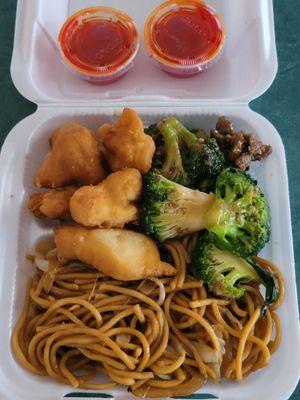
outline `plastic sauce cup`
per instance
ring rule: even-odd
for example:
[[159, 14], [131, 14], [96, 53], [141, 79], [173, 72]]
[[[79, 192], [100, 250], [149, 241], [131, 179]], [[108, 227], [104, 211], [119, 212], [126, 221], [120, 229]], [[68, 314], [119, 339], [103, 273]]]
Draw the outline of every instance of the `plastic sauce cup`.
[[139, 49], [139, 42], [137, 29], [132, 19], [126, 14], [114, 8], [98, 6], [98, 7], [84, 9], [71, 16], [64, 24], [60, 31], [58, 40], [60, 52], [63, 60], [66, 66], [80, 77], [90, 82], [97, 84], [108, 84], [122, 77], [134, 64], [135, 59]]
[[146, 21], [144, 31], [144, 37], [145, 45], [150, 56], [157, 66], [166, 72], [178, 77], [187, 77], [192, 76], [208, 68], [215, 63], [220, 56], [223, 48], [225, 37], [225, 27], [221, 16], [213, 9], [204, 2], [199, 0], [169, 0], [153, 10]]

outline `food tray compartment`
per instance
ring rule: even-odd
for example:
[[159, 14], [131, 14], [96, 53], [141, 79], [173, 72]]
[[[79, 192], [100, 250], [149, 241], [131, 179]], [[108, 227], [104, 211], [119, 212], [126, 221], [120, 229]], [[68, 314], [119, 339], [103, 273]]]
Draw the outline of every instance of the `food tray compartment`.
[[[36, 102], [110, 102], [113, 106], [119, 101], [128, 102], [153, 101], [162, 101], [175, 102], [181, 99], [188, 101], [224, 101], [229, 102], [238, 101], [247, 103], [264, 92], [274, 79], [277, 69], [277, 63], [273, 19], [272, 0], [210, 0], [209, 4], [221, 13], [224, 19], [227, 35], [223, 54], [219, 61], [207, 71], [196, 76], [186, 79], [177, 79], [159, 70], [149, 59], [143, 44], [143, 28], [145, 20], [154, 7], [161, 3], [161, 0], [147, 0], [141, 5], [141, 0], [99, 0], [91, 0], [87, 3], [83, 0], [63, 0], [51, 2], [44, 0], [19, 0], [18, 7], [15, 43], [12, 65], [12, 77], [16, 86], [24, 96]], [[137, 25], [140, 34], [141, 48], [134, 68], [120, 80], [110, 85], [99, 87], [84, 81], [72, 74], [61, 62], [57, 47], [57, 37], [61, 26], [70, 15], [84, 7], [106, 5], [121, 9], [133, 18]]]
[[[10, 334], [23, 305], [27, 277], [33, 274], [33, 268], [30, 262], [25, 260], [25, 256], [41, 236], [51, 233], [50, 227], [30, 215], [26, 206], [28, 195], [37, 190], [32, 183], [36, 169], [49, 149], [48, 140], [55, 128], [66, 122], [77, 122], [96, 130], [99, 125], [105, 122], [113, 122], [120, 110], [108, 109], [104, 110], [92, 109], [88, 111], [81, 109], [41, 109], [17, 125], [7, 139], [3, 147], [0, 162], [0, 236], [1, 240], [0, 255], [0, 307], [3, 321], [0, 339], [0, 400], [12, 399], [33, 400], [57, 400], [69, 393], [82, 391], [54, 382], [51, 378], [35, 376], [24, 370], [15, 361], [10, 349]], [[300, 348], [298, 313], [293, 256], [287, 178], [284, 150], [280, 137], [271, 124], [262, 117], [249, 110], [238, 107], [221, 107], [215, 108], [203, 107], [201, 111], [190, 109], [154, 109], [150, 111], [143, 108], [136, 109], [146, 125], [158, 121], [167, 116], [174, 115], [191, 127], [202, 127], [208, 130], [214, 126], [219, 115], [227, 115], [234, 123], [236, 128], [255, 133], [263, 142], [272, 144], [273, 154], [266, 160], [259, 163], [253, 163], [251, 173], [259, 182], [270, 202], [272, 218], [272, 232], [271, 239], [262, 254], [279, 265], [284, 275], [286, 283], [286, 298], [279, 312], [282, 323], [282, 343], [278, 350], [271, 358], [269, 366], [253, 374], [241, 383], [227, 382], [221, 385], [206, 384], [200, 393], [208, 393], [216, 396], [222, 400], [253, 400], [254, 396], [266, 400], [286, 400], [292, 392], [299, 378]], [[129, 395], [124, 388], [104, 391], [118, 399], [128, 399]]]

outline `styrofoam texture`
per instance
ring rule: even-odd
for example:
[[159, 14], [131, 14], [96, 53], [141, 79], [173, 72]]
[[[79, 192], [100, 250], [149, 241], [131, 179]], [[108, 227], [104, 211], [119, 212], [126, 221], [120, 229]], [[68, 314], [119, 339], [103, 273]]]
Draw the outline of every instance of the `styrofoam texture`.
[[[18, 0], [14, 50], [11, 68], [12, 78], [17, 88], [25, 97], [42, 105], [34, 115], [25, 119], [14, 128], [4, 144], [0, 160], [0, 304], [3, 321], [7, 321], [0, 336], [0, 399], [34, 399], [57, 400], [73, 390], [46, 378], [33, 376], [19, 367], [11, 354], [9, 340], [12, 328], [23, 304], [26, 277], [32, 274], [34, 268], [23, 258], [39, 237], [51, 231], [45, 224], [31, 217], [26, 208], [26, 199], [33, 190], [32, 179], [35, 171], [47, 149], [47, 140], [57, 125], [71, 120], [85, 124], [94, 129], [101, 123], [112, 121], [116, 112], [110, 106], [137, 105], [146, 124], [167, 115], [174, 114], [190, 125], [201, 126], [208, 129], [214, 125], [217, 116], [225, 114], [232, 118], [238, 128], [251, 130], [264, 141], [272, 144], [274, 152], [266, 162], [254, 164], [252, 172], [259, 180], [270, 201], [273, 220], [271, 241], [262, 254], [279, 264], [285, 276], [287, 289], [286, 299], [279, 312], [283, 326], [283, 341], [277, 353], [272, 356], [270, 366], [252, 375], [243, 384], [229, 383], [222, 385], [206, 384], [201, 393], [213, 393], [223, 400], [251, 400], [255, 398], [278, 400], [288, 399], [299, 379], [300, 351], [299, 324], [291, 230], [286, 164], [282, 143], [276, 130], [263, 118], [247, 109], [247, 103], [264, 92], [274, 79], [277, 69], [277, 62], [274, 32], [272, 0], [209, 0], [210, 4], [221, 12], [227, 26], [227, 41], [222, 59], [210, 70], [194, 78], [179, 80], [168, 76], [151, 65], [141, 50], [136, 67], [122, 80], [104, 88], [95, 87], [72, 76], [60, 63], [55, 44], [58, 31], [65, 19], [74, 12], [86, 6], [86, 0]], [[124, 10], [136, 20], [141, 32], [143, 23], [148, 13], [161, 0], [114, 0], [104, 1], [90, 0], [89, 5], [108, 4]], [[117, 399], [129, 399], [126, 390], [107, 390]], [[167, 106], [175, 108], [149, 108], [149, 106]], [[106, 111], [94, 108], [99, 103]]]
[[[3, 147], [0, 160], [0, 236], [1, 240], [0, 255], [0, 299], [1, 319], [0, 352], [0, 400], [57, 400], [74, 390], [47, 377], [37, 377], [22, 369], [14, 359], [10, 347], [10, 334], [22, 308], [27, 277], [31, 276], [34, 270], [30, 262], [25, 260], [25, 256], [41, 236], [51, 234], [51, 230], [47, 224], [32, 217], [27, 210], [26, 203], [29, 195], [36, 190], [32, 182], [36, 169], [49, 149], [48, 140], [55, 128], [66, 122], [78, 122], [95, 130], [101, 123], [114, 121], [119, 110], [80, 107], [76, 109], [41, 108], [33, 115], [20, 122], [9, 135]], [[219, 107], [198, 109], [185, 108], [177, 109], [137, 109], [145, 124], [161, 120], [164, 116], [175, 115], [189, 126], [196, 127], [200, 126], [208, 130], [214, 126], [219, 115], [227, 115], [234, 123], [236, 128], [252, 132], [263, 141], [272, 145], [274, 153], [265, 161], [254, 164], [251, 172], [259, 181], [270, 203], [272, 218], [272, 233], [270, 242], [261, 254], [277, 263], [283, 272], [286, 284], [286, 294], [284, 302], [278, 312], [282, 322], [282, 342], [278, 350], [271, 358], [270, 365], [253, 374], [241, 383], [224, 382], [220, 385], [208, 383], [200, 392], [213, 394], [222, 400], [252, 400], [256, 398], [267, 400], [287, 400], [298, 382], [300, 371], [300, 345], [299, 322], [291, 230], [287, 177], [284, 149], [280, 137], [272, 125], [264, 118], [244, 107]], [[104, 391], [113, 395], [115, 399], [129, 399], [129, 395], [124, 388]]]
[[[142, 102], [166, 102], [170, 103], [187, 102], [224, 102], [228, 103], [241, 102], [247, 103], [261, 94], [267, 89], [275, 77], [277, 69], [277, 61], [274, 31], [272, 0], [209, 0], [209, 4], [221, 13], [225, 22], [227, 34], [224, 50], [220, 60], [208, 70], [196, 76], [186, 79], [177, 79], [161, 71], [149, 60], [143, 45], [143, 25], [150, 11], [159, 4], [162, 0], [89, 0], [87, 5], [87, 0], [19, 0], [18, 4], [14, 51], [11, 69], [12, 77], [16, 87], [27, 98], [37, 103], [59, 102], [64, 103], [84, 102], [93, 103], [104, 102], [112, 107], [122, 102], [128, 105]], [[133, 69], [119, 81], [104, 87], [96, 86], [82, 80], [70, 73], [61, 61], [56, 46], [58, 33], [60, 28], [69, 15], [87, 6], [107, 5], [122, 9], [134, 19], [138, 27], [142, 46]]]

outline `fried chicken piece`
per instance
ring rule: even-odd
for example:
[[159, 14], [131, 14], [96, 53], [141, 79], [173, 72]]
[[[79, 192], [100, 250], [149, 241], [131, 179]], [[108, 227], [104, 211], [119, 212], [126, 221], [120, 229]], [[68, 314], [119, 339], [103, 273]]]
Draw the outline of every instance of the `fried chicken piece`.
[[111, 174], [97, 186], [84, 186], [80, 188], [75, 192], [70, 201], [70, 210], [73, 220], [87, 227], [122, 228], [126, 223], [136, 221], [138, 217], [138, 209], [136, 203], [140, 200], [142, 193], [142, 176], [138, 170], [130, 168], [115, 172]]
[[37, 187], [54, 188], [60, 187], [72, 183], [78, 186], [92, 184], [97, 184], [103, 180], [106, 174], [103, 165], [103, 157], [96, 136], [86, 127], [76, 124], [69, 124], [61, 126], [57, 129], [50, 140], [51, 152], [46, 156], [35, 177], [35, 183]]
[[145, 279], [149, 277], [172, 276], [176, 275], [176, 270], [172, 265], [161, 261], [158, 249], [154, 241], [149, 237], [143, 234], [123, 229], [89, 229], [81, 227], [71, 226], [60, 226], [54, 230], [55, 234], [54, 238], [57, 249], [57, 257], [60, 262], [66, 262], [70, 260], [79, 260], [93, 266], [106, 275], [115, 279], [127, 281]]
[[100, 127], [98, 131], [98, 136], [102, 142], [106, 150], [105, 155], [107, 161], [112, 171], [116, 171], [126, 168], [136, 168], [143, 174], [149, 171], [151, 167], [153, 155], [155, 151], [155, 145], [153, 139], [148, 135], [144, 133], [144, 129], [142, 121], [134, 110], [127, 108], [125, 108], [114, 126], [106, 124]]
[[59, 189], [53, 189], [43, 193], [31, 195], [28, 202], [28, 209], [38, 218], [42, 218], [61, 219], [70, 220], [71, 216], [69, 206], [69, 202], [71, 198], [75, 192], [78, 188], [74, 186], [69, 186]]

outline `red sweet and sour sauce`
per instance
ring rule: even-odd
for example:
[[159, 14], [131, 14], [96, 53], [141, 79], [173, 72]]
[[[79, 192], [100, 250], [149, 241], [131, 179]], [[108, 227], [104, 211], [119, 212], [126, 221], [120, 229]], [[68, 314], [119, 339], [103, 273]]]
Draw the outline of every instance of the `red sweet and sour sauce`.
[[59, 37], [59, 43], [65, 62], [74, 69], [89, 76], [99, 76], [100, 79], [119, 71], [123, 72], [137, 52], [138, 44], [137, 31], [133, 22], [127, 15], [114, 9], [106, 7], [96, 7], [82, 10], [68, 19], [62, 28]]
[[149, 17], [146, 23], [145, 30], [145, 42], [149, 52], [160, 64], [176, 67], [187, 67], [185, 71], [188, 75], [189, 67], [198, 66], [200, 70], [209, 62], [217, 56], [221, 49], [224, 41], [224, 27], [219, 15], [205, 3], [199, 0], [170, 0], [156, 8]]

